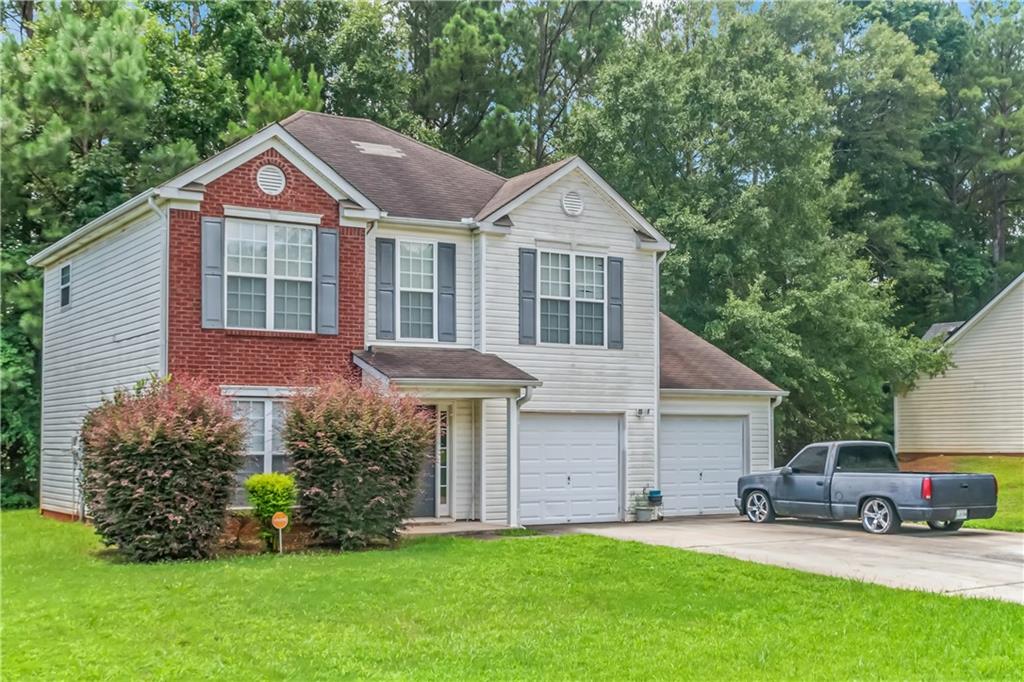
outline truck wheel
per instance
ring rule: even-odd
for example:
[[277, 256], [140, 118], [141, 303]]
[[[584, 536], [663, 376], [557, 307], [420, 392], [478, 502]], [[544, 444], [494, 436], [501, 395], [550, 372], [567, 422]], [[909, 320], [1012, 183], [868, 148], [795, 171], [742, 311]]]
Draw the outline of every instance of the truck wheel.
[[928, 521], [927, 524], [930, 529], [938, 531], [957, 531], [964, 525], [964, 521]]
[[894, 533], [899, 529], [901, 522], [896, 511], [891, 502], [883, 498], [877, 497], [872, 497], [865, 502], [862, 508], [862, 527], [868, 532], [874, 534], [889, 534]]
[[770, 499], [766, 493], [760, 490], [756, 490], [749, 493], [745, 500], [744, 506], [745, 514], [749, 521], [756, 523], [764, 523], [774, 521], [775, 515]]

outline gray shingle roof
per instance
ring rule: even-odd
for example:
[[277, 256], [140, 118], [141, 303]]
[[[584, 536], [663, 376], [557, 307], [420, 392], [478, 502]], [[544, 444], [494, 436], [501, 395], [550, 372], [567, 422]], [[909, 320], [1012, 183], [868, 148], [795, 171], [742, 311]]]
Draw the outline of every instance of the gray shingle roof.
[[927, 329], [923, 336], [923, 340], [929, 340], [937, 338], [940, 342], [945, 340], [961, 326], [964, 324], [964, 321], [953, 321], [951, 322], [941, 322], [933, 324]]
[[781, 389], [745, 365], [665, 315], [660, 315], [660, 388], [665, 389], [754, 391], [781, 392]]

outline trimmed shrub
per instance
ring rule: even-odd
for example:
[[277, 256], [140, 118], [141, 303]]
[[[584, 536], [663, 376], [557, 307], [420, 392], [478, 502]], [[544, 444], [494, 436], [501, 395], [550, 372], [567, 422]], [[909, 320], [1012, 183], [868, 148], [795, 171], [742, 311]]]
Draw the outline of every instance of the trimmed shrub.
[[134, 562], [209, 557], [221, 535], [227, 506], [235, 483], [235, 471], [240, 467], [245, 427], [233, 417], [230, 406], [214, 386], [198, 381], [167, 378], [139, 382], [132, 390], [120, 390], [86, 415], [82, 430], [83, 452], [83, 491], [95, 528], [106, 545], [116, 545], [122, 554]]
[[410, 514], [428, 448], [434, 441], [434, 422], [422, 412], [414, 399], [337, 380], [298, 394], [291, 399], [284, 430], [284, 438], [291, 456], [292, 471], [299, 489], [300, 513], [320, 541], [347, 549], [361, 548], [382, 540], [395, 541], [402, 523]]
[[261, 526], [261, 536], [266, 543], [268, 549], [272, 549], [274, 540], [277, 536], [277, 531], [272, 528], [271, 520], [275, 513], [280, 512], [289, 513], [295, 505], [297, 497], [296, 485], [292, 476], [280, 473], [264, 473], [251, 476], [245, 481], [245, 488], [249, 502], [252, 507], [252, 514], [259, 522]]

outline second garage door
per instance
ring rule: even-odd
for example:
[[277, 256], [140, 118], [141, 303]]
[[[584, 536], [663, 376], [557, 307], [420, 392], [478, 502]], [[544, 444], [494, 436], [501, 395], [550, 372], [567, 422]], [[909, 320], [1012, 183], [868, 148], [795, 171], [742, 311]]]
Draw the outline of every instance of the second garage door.
[[659, 430], [659, 458], [660, 486], [664, 499], [664, 515], [669, 516], [732, 513], [737, 480], [744, 472], [746, 444], [746, 419], [741, 417], [681, 416], [664, 415], [661, 419]]
[[619, 489], [620, 433], [620, 417], [612, 415], [579, 415], [523, 413], [520, 422], [520, 520], [524, 525], [539, 524], [616, 521], [620, 519]]

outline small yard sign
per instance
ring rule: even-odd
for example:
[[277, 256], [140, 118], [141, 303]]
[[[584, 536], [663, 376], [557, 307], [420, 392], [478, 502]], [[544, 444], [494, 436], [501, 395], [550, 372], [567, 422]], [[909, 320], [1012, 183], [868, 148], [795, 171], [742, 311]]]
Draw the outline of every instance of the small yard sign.
[[274, 514], [271, 521], [273, 527], [278, 530], [278, 543], [279, 553], [283, 553], [283, 530], [288, 524], [289, 520], [287, 514], [279, 511]]

